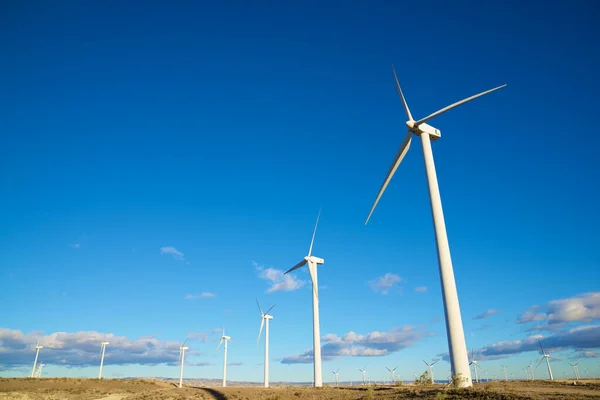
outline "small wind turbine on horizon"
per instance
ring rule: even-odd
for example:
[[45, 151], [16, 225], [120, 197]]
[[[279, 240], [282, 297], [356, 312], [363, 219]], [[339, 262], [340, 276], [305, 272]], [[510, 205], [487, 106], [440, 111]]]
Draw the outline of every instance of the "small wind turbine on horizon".
[[227, 362], [227, 353], [228, 343], [231, 339], [231, 337], [225, 335], [224, 326], [222, 335], [221, 340], [218, 345], [216, 351], [220, 348], [221, 344], [224, 344], [224, 358], [223, 371], [223, 375], [222, 386], [226, 388], [226, 384]]
[[501, 365], [502, 369], [504, 373], [505, 381], [509, 380], [508, 379], [507, 374], [507, 366]]
[[474, 350], [472, 350], [472, 354], [471, 361], [469, 364], [469, 365], [473, 365], [474, 373], [475, 371], [476, 382], [479, 383], [478, 369], [480, 369], [479, 364], [478, 366], [478, 361], [475, 360], [474, 354]]
[[334, 374], [335, 378], [336, 387], [339, 386], [339, 376], [338, 378], [339, 372], [339, 368], [336, 370], [331, 372]]
[[39, 378], [41, 377], [42, 371], [42, 370], [45, 365], [43, 362], [39, 362], [41, 363], [38, 366], [37, 372], [36, 373], [36, 377]]
[[319, 309], [317, 265], [324, 264], [324, 259], [317, 257], [311, 255], [317, 228], [320, 216], [321, 210], [319, 212], [314, 229], [308, 253], [303, 259], [293, 267], [283, 274], [287, 274], [307, 264], [311, 278], [312, 284], [313, 314], [313, 355], [314, 377], [314, 387], [322, 387], [322, 374], [321, 355], [320, 332]]
[[102, 341], [101, 344], [101, 358], [100, 362], [99, 375], [98, 380], [102, 379], [103, 360], [104, 360], [106, 346], [110, 343], [107, 341]]
[[579, 362], [572, 364], [569, 361], [569, 365], [572, 366], [573, 370], [574, 370], [575, 380], [580, 380], [580, 377], [578, 369]]
[[256, 299], [259, 310], [261, 314], [261, 324], [257, 341], [257, 347], [260, 340], [261, 335], [263, 327], [266, 320], [265, 337], [265, 343], [264, 366], [264, 387], [269, 387], [269, 333], [269, 320], [274, 318], [268, 314], [274, 307], [274, 305], [269, 308], [265, 314], [262, 310], [258, 301]]
[[39, 345], [39, 341], [37, 341], [35, 349], [36, 349], [36, 353], [32, 370], [30, 377], [33, 378], [36, 371], [36, 366], [39, 353], [40, 349], [44, 347], [41, 345]]
[[554, 380], [549, 360], [550, 358], [558, 361], [559, 359], [556, 358], [551, 356], [546, 353], [541, 342], [542, 341], [538, 341], [543, 355], [539, 362], [536, 366], [536, 370], [538, 368], [541, 363], [545, 360], [547, 365], [548, 375], [549, 373], [550, 380]]
[[362, 384], [365, 385], [365, 378], [366, 370], [366, 366], [362, 369], [358, 369], [362, 374]]
[[530, 360], [529, 367], [531, 375], [531, 380], [533, 381], [535, 380], [534, 371], [532, 366], [532, 362]]
[[423, 360], [423, 362], [428, 366], [429, 372], [429, 376], [430, 374], [432, 384], [436, 384], [435, 383], [433, 372], [433, 366], [439, 361], [437, 360], [435, 361], [430, 364]]
[[409, 149], [413, 134], [421, 137], [421, 141], [429, 189], [431, 207], [433, 218], [442, 288], [447, 333], [448, 339], [451, 368], [454, 375], [461, 375], [463, 379], [459, 384], [462, 388], [472, 386], [472, 382], [467, 350], [458, 297], [441, 201], [431, 143], [441, 137], [441, 132], [425, 122], [452, 109], [484, 95], [505, 87], [504, 85], [483, 92], [452, 104], [437, 111], [422, 119], [415, 121], [412, 116], [399, 84], [395, 71], [392, 67], [398, 93], [408, 119], [406, 123], [408, 132], [401, 145], [374, 202], [365, 224], [367, 224], [380, 199], [398, 167]]
[[386, 366], [384, 367], [390, 372], [391, 378], [391, 383], [393, 384], [395, 381], [395, 372], [396, 370], [399, 366], [394, 367], [396, 368], [391, 369]]
[[185, 350], [189, 348], [185, 346], [186, 340], [180, 346], [179, 357], [178, 361], [180, 362], [180, 373], [179, 388], [182, 388], [183, 375], [184, 365]]

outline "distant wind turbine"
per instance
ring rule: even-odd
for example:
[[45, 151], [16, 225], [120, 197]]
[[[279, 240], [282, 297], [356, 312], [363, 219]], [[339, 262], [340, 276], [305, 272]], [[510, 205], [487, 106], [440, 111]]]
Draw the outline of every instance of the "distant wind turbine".
[[433, 371], [433, 366], [439, 361], [437, 360], [435, 361], [430, 364], [423, 360], [423, 362], [427, 365], [429, 370], [429, 374], [431, 378], [432, 384], [436, 384], [435, 383]]
[[227, 351], [228, 343], [231, 339], [231, 337], [225, 335], [224, 328], [223, 329], [223, 333], [221, 339], [218, 346], [217, 345], [217, 350], [220, 348], [221, 344], [224, 344], [224, 356], [223, 373], [223, 377], [222, 386], [226, 388], [226, 384], [227, 362]]
[[42, 361], [38, 366], [38, 368], [36, 373], [36, 377], [39, 378], [41, 377], [42, 371], [43, 368], [45, 364]]
[[507, 366], [505, 366], [501, 365], [502, 369], [504, 373], [505, 381], [509, 380], [508, 379], [507, 374]]
[[339, 386], [339, 382], [338, 378], [339, 372], [339, 367], [336, 371], [332, 371], [333, 375], [334, 373], [335, 379], [336, 387]]
[[476, 382], [480, 383], [479, 382], [478, 369], [480, 369], [479, 364], [478, 366], [478, 361], [476, 361], [474, 356], [474, 352], [472, 349], [472, 354], [471, 361], [469, 364], [469, 365], [473, 365], [474, 373], [475, 371]]
[[318, 285], [317, 272], [317, 265], [324, 264], [324, 259], [316, 257], [311, 255], [321, 210], [319, 212], [314, 229], [308, 253], [302, 260], [289, 270], [284, 273], [287, 274], [307, 264], [311, 278], [312, 284], [313, 310], [313, 355], [314, 377], [314, 387], [322, 387], [322, 377], [321, 354], [320, 333], [319, 310]]
[[39, 353], [40, 349], [44, 347], [41, 345], [39, 345], [39, 341], [38, 341], [35, 348], [36, 349], [36, 353], [32, 370], [30, 377], [33, 378], [36, 370], [36, 366]]
[[365, 385], [365, 378], [366, 370], [366, 366], [362, 369], [359, 368], [359, 372], [360, 370], [362, 374], [362, 384]]
[[274, 307], [275, 305], [271, 306], [266, 312], [267, 313], [263, 312], [258, 301], [256, 299], [259, 310], [261, 314], [261, 324], [257, 341], [257, 347], [259, 342], [263, 327], [266, 320], [265, 337], [265, 343], [264, 366], [264, 387], [269, 387], [269, 320], [274, 318], [268, 314]]
[[550, 380], [554, 380], [550, 364], [549, 359], [560, 360], [556, 358], [551, 356], [546, 353], [541, 342], [542, 341], [538, 341], [543, 355], [539, 362], [536, 366], [536, 370], [538, 368], [541, 363], [545, 360], [547, 365], [548, 372], [550, 379]]
[[534, 372], [531, 361], [530, 360], [529, 367], [531, 375], [531, 380], [534, 381], [535, 379]]
[[471, 375], [468, 358], [468, 351], [466, 345], [455, 280], [446, 230], [436, 172], [431, 145], [431, 141], [441, 137], [441, 131], [425, 123], [437, 116], [474, 99], [503, 88], [506, 84], [470, 97], [443, 108], [422, 119], [415, 121], [412, 116], [399, 84], [394, 70], [393, 70], [397, 90], [408, 119], [406, 123], [408, 133], [401, 145], [374, 202], [365, 224], [368, 222], [383, 193], [410, 147], [413, 134], [421, 137], [421, 141], [429, 189], [431, 210], [432, 210], [441, 280], [451, 367], [454, 374], [463, 376], [459, 386], [464, 387], [472, 386]]
[[185, 345], [186, 341], [188, 340], [184, 341], [182, 345], [180, 345], [179, 359], [178, 360], [180, 363], [180, 373], [179, 388], [182, 388], [183, 375], [184, 365], [185, 350], [189, 349]]
[[103, 362], [105, 353], [106, 346], [110, 343], [106, 341], [102, 341], [101, 344], [101, 359], [100, 364], [99, 375], [98, 379], [100, 380], [102, 377]]
[[569, 365], [572, 366], [573, 370], [574, 370], [575, 380], [580, 380], [580, 377], [578, 369], [579, 362], [572, 364], [569, 361]]
[[394, 381], [395, 375], [395, 371], [398, 367], [398, 366], [392, 369], [391, 369], [386, 366], [385, 368], [390, 372], [391, 378], [391, 383], [395, 382]]

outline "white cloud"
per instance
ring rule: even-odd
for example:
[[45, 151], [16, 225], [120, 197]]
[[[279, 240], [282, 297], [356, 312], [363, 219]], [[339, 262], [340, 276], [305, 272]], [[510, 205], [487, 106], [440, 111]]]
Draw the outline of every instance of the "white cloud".
[[304, 286], [306, 282], [297, 278], [293, 275], [284, 275], [284, 271], [272, 268], [266, 268], [253, 261], [252, 264], [257, 270], [259, 278], [270, 282], [270, 286], [265, 293], [271, 293], [279, 291], [293, 291], [299, 289]]
[[69, 244], [69, 247], [79, 249], [81, 245], [82, 244], [76, 243], [74, 244]]
[[517, 323], [525, 323], [542, 321], [546, 321], [550, 324], [557, 324], [575, 322], [591, 322], [596, 320], [600, 320], [600, 292], [589, 292], [580, 294], [573, 297], [550, 301], [544, 306], [534, 306], [524, 313], [518, 318]]
[[198, 340], [204, 342], [202, 343], [206, 343], [210, 340], [209, 339], [208, 335], [204, 332], [190, 332], [189, 334], [188, 332], [187, 339], [190, 340]]
[[[414, 343], [424, 337], [433, 334], [420, 331], [416, 327], [410, 326], [393, 329], [387, 332], [374, 331], [365, 335], [361, 335], [351, 331], [340, 337], [334, 334], [327, 334], [322, 337], [322, 358], [329, 361], [335, 357], [346, 356], [384, 356], [414, 345]], [[309, 349], [305, 353], [285, 357], [280, 361], [285, 364], [306, 363], [311, 363], [313, 359], [313, 350]]]
[[184, 260], [184, 255], [185, 254], [180, 251], [178, 251], [175, 247], [169, 246], [163, 246], [165, 247], [161, 247], [160, 252], [161, 255], [170, 255], [176, 260]]
[[369, 281], [369, 283], [373, 291], [380, 293], [384, 295], [387, 295], [391, 289], [397, 285], [397, 283], [401, 282], [402, 278], [396, 274], [390, 273], [386, 273], [385, 275], [377, 278], [373, 280]]
[[475, 319], [484, 319], [493, 315], [499, 314], [501, 312], [495, 309], [490, 309], [486, 311], [485, 312], [474, 317], [472, 318]]
[[57, 364], [71, 366], [80, 366], [95, 365], [99, 364], [100, 345], [101, 341], [105, 340], [110, 342], [106, 349], [105, 361], [106, 365], [140, 364], [153, 365], [173, 362], [177, 362], [179, 351], [179, 343], [161, 341], [153, 337], [142, 337], [135, 339], [92, 331], [68, 332], [58, 332], [46, 335], [41, 332], [32, 332], [25, 334], [21, 331], [4, 328], [0, 328], [0, 366], [6, 366], [17, 367], [31, 364], [37, 341], [44, 346], [40, 353], [40, 358], [47, 364]]
[[415, 292], [422, 293], [424, 293], [428, 291], [428, 288], [425, 286], [420, 286], [415, 288]]
[[216, 296], [214, 293], [210, 292], [203, 292], [201, 293], [196, 295], [194, 294], [189, 294], [185, 296], [185, 299], [189, 300], [205, 298], [211, 298]]

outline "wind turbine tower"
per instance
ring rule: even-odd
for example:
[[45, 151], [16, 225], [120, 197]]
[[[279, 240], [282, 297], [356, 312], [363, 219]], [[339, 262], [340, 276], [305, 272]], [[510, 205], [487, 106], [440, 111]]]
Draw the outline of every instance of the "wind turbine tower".
[[401, 145], [375, 200], [365, 224], [368, 222], [377, 204], [399, 165], [409, 149], [413, 134], [421, 137], [421, 141], [429, 189], [430, 202], [433, 218], [442, 288], [451, 367], [454, 375], [460, 375], [465, 380], [460, 383], [461, 387], [472, 386], [471, 374], [469, 365], [468, 356], [457, 291], [446, 230], [440, 194], [431, 145], [431, 141], [434, 141], [441, 137], [441, 132], [426, 122], [441, 114], [470, 101], [504, 87], [505, 85], [472, 96], [441, 109], [420, 120], [415, 121], [412, 116], [399, 84], [394, 70], [395, 84], [406, 114], [408, 118], [407, 124], [408, 132]]
[[359, 370], [362, 374], [362, 384], [365, 385], [366, 366], [362, 369], [359, 368]]
[[550, 380], [554, 380], [549, 360], [551, 358], [555, 360], [559, 360], [558, 359], [547, 354], [544, 349], [540, 340], [539, 343], [543, 356], [540, 360], [536, 367], [537, 368], [545, 359], [547, 366], [548, 372], [550, 379]]
[[32, 370], [30, 377], [33, 378], [36, 370], [36, 366], [39, 353], [40, 349], [44, 347], [41, 345], [39, 345], [39, 341], [36, 345], [35, 350], [36, 348], [36, 353]]
[[570, 367], [571, 365], [574, 371], [575, 379], [576, 380], [580, 380], [580, 377], [578, 369], [579, 362], [578, 362], [574, 364], [569, 363]]
[[183, 375], [184, 365], [185, 350], [189, 348], [185, 346], [186, 340], [180, 347], [179, 357], [180, 365], [180, 373], [179, 388], [182, 388]]
[[264, 366], [264, 387], [269, 387], [269, 320], [273, 319], [272, 315], [267, 314], [273, 309], [274, 305], [269, 308], [266, 313], [263, 312], [257, 300], [257, 304], [261, 315], [261, 324], [257, 341], [257, 347], [259, 342], [263, 327], [266, 323], [265, 334], [265, 343]]
[[332, 371], [335, 377], [336, 388], [337, 387], [339, 386], [339, 367], [336, 371]]
[[223, 379], [222, 386], [226, 388], [226, 384], [227, 362], [227, 351], [228, 343], [231, 339], [231, 337], [225, 335], [224, 328], [223, 329], [223, 333], [217, 349], [218, 350], [222, 343], [224, 346], [224, 354], [223, 375]]
[[100, 380], [102, 377], [103, 361], [104, 359], [106, 346], [110, 343], [106, 341], [102, 341], [101, 344], [101, 359], [100, 364], [99, 375], [98, 379]]
[[476, 382], [479, 383], [478, 369], [480, 369], [479, 364], [478, 366], [478, 361], [476, 361], [474, 356], [474, 352], [472, 349], [472, 354], [471, 361], [469, 364], [469, 365], [473, 365], [474, 373], [475, 371]]
[[437, 360], [430, 364], [423, 360], [423, 362], [427, 365], [429, 370], [429, 374], [431, 378], [432, 384], [435, 384], [434, 376], [433, 371], [433, 364], [434, 366], [437, 362]]
[[392, 385], [395, 381], [395, 371], [398, 367], [398, 366], [392, 369], [391, 369], [386, 366], [385, 368], [390, 372], [391, 378], [391, 383]]
[[502, 369], [504, 373], [505, 381], [507, 381], [508, 380], [507, 375], [507, 366], [505, 366], [501, 365]]
[[36, 377], [39, 378], [41, 377], [42, 371], [43, 368], [45, 364], [42, 361], [38, 366], [38, 368], [36, 373]]
[[320, 333], [319, 310], [318, 288], [317, 265], [324, 264], [324, 259], [317, 257], [311, 255], [321, 210], [319, 212], [314, 229], [308, 253], [302, 260], [289, 270], [284, 273], [287, 274], [307, 264], [311, 278], [312, 284], [313, 312], [313, 354], [314, 376], [314, 387], [322, 387], [322, 375], [321, 354]]
[[531, 376], [531, 380], [534, 381], [535, 379], [534, 372], [531, 361], [530, 360], [529, 367]]

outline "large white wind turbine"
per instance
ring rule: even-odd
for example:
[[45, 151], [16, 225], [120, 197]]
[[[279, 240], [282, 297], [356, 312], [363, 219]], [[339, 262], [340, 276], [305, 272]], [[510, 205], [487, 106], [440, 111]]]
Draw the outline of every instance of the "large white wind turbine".
[[547, 365], [548, 372], [550, 379], [550, 380], [554, 380], [550, 364], [549, 359], [560, 360], [547, 354], [544, 349], [542, 345], [541, 341], [538, 341], [543, 355], [539, 362], [536, 366], [536, 370], [538, 368], [541, 363], [545, 360]]
[[101, 379], [102, 377], [103, 362], [105, 353], [106, 346], [110, 343], [106, 341], [102, 341], [101, 344], [101, 359], [100, 364], [99, 375], [98, 379]]
[[231, 337], [225, 335], [224, 328], [223, 329], [223, 333], [217, 349], [218, 350], [222, 343], [223, 345], [224, 343], [224, 354], [223, 375], [223, 379], [222, 386], [226, 388], [226, 384], [227, 362], [227, 351], [228, 343], [231, 339]]
[[431, 210], [432, 210], [442, 288], [451, 366], [454, 375], [461, 375], [462, 379], [460, 385], [464, 387], [472, 385], [468, 356], [454, 275], [437, 179], [431, 145], [431, 140], [436, 140], [441, 137], [441, 131], [425, 123], [435, 117], [472, 100], [506, 86], [506, 84], [467, 98], [437, 111], [422, 119], [415, 121], [412, 116], [399, 84], [394, 70], [397, 90], [408, 118], [407, 124], [408, 132], [401, 145], [381, 187], [365, 223], [368, 222], [377, 204], [399, 165], [409, 149], [413, 134], [421, 137], [421, 141], [429, 189]]
[[182, 388], [183, 376], [184, 365], [185, 351], [189, 348], [185, 346], [186, 341], [188, 340], [184, 341], [182, 345], [180, 345], [179, 359], [180, 365], [180, 373], [179, 388]]
[[366, 366], [362, 369], [359, 368], [359, 370], [362, 374], [362, 384], [365, 385], [365, 378], [366, 370]]
[[265, 336], [264, 375], [264, 387], [269, 387], [269, 320], [274, 318], [268, 314], [273, 308], [275, 305], [271, 306], [266, 313], [262, 311], [257, 299], [257, 303], [261, 316], [261, 324], [257, 341], [257, 347], [260, 340], [261, 333], [266, 320]]
[[36, 349], [36, 353], [32, 370], [30, 377], [33, 378], [36, 370], [35, 368], [36, 368], [37, 361], [40, 349], [44, 347], [41, 344], [40, 346], [38, 341], [35, 348]]
[[472, 349], [472, 354], [471, 361], [469, 364], [469, 365], [473, 365], [473, 367], [475, 374], [476, 382], [479, 383], [478, 369], [480, 369], [479, 364], [478, 366], [478, 361], [476, 361], [474, 356], [474, 352]]
[[391, 383], [393, 384], [395, 381], [395, 372], [398, 367], [397, 365], [395, 368], [391, 369], [386, 366], [385, 368], [390, 372], [391, 378]]
[[317, 228], [321, 211], [319, 211], [312, 237], [308, 253], [300, 262], [284, 273], [287, 274], [307, 264], [311, 278], [312, 284], [313, 312], [313, 353], [314, 375], [314, 387], [322, 387], [321, 347], [320, 342], [319, 304], [318, 293], [317, 265], [324, 263], [324, 259], [317, 257], [311, 255]]
[[429, 376], [430, 374], [432, 384], [435, 384], [433, 370], [433, 365], [434, 365], [439, 361], [437, 360], [435, 361], [430, 364], [423, 360], [423, 362], [428, 366], [429, 372]]

